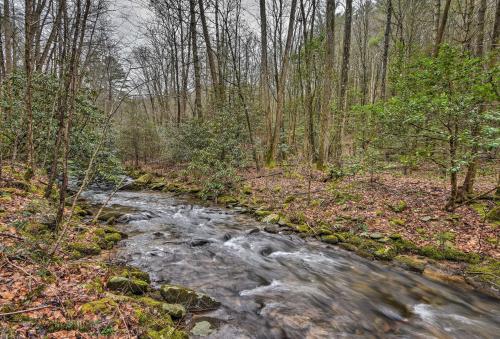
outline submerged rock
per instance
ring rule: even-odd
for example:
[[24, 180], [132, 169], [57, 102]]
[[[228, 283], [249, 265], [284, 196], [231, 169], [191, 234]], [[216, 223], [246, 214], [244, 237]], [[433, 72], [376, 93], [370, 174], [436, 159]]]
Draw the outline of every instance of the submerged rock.
[[267, 225], [264, 227], [264, 231], [270, 233], [275, 234], [279, 233], [280, 229], [280, 226], [278, 225]]
[[181, 304], [189, 309], [204, 310], [214, 309], [221, 304], [213, 298], [209, 296], [204, 294], [182, 286], [172, 285], [161, 285], [160, 292], [162, 297], [166, 302], [171, 303]]
[[196, 336], [208, 336], [212, 334], [215, 330], [211, 328], [211, 324], [207, 321], [200, 321], [202, 322], [197, 322], [193, 328], [191, 329], [190, 333]]
[[212, 243], [212, 241], [211, 240], [203, 239], [195, 239], [190, 242], [190, 246], [194, 247], [198, 247], [203, 246], [207, 244]]

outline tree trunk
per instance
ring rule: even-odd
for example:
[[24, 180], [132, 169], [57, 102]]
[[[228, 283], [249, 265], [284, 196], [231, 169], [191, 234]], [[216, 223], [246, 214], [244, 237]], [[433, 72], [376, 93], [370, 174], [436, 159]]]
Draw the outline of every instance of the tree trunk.
[[444, 34], [446, 27], [446, 23], [447, 23], [451, 0], [446, 0], [442, 18], [441, 18], [438, 30], [436, 36], [433, 54], [436, 58], [439, 53], [440, 46], [443, 40]]
[[483, 57], [484, 47], [485, 25], [485, 18], [487, 6], [487, 0], [480, 0], [480, 5], [478, 10], [477, 27], [477, 33], [476, 42], [475, 55], [479, 57]]
[[334, 79], [335, 57], [335, 20], [336, 0], [327, 0], [326, 9], [326, 33], [325, 48], [324, 75], [320, 117], [320, 124], [319, 147], [317, 166], [318, 169], [323, 169], [324, 165], [327, 160], [327, 155], [331, 115], [331, 108], [330, 106]]
[[261, 114], [266, 117], [266, 139], [267, 147], [269, 148], [272, 142], [272, 113], [270, 105], [269, 84], [268, 54], [267, 26], [266, 7], [266, 0], [259, 0], [260, 17], [261, 25], [260, 29], [261, 29], [260, 35], [261, 39], [261, 61], [260, 78]]
[[194, 116], [198, 118], [202, 118], [201, 87], [201, 78], [200, 63], [198, 53], [197, 41], [196, 20], [196, 15], [195, 10], [196, 4], [196, 0], [190, 0], [190, 22], [191, 38], [193, 58], [194, 69], [195, 85], [195, 95]]
[[347, 0], [346, 2], [345, 21], [343, 47], [343, 55], [341, 71], [340, 88], [338, 105], [337, 110], [337, 114], [336, 129], [334, 134], [333, 147], [333, 159], [335, 166], [340, 168], [342, 164], [342, 152], [343, 132], [347, 106], [347, 102], [346, 98], [347, 96], [348, 76], [350, 57], [351, 34], [352, 22], [352, 0]]
[[269, 149], [267, 159], [267, 163], [270, 164], [277, 159], [277, 151], [279, 144], [281, 134], [281, 130], [283, 122], [283, 111], [285, 91], [285, 86], [289, 65], [289, 56], [292, 44], [292, 41], [295, 23], [295, 15], [297, 4], [297, 0], [292, 0], [286, 42], [282, 58], [282, 65], [277, 88], [276, 117], [275, 125], [274, 125], [272, 142]]
[[222, 96], [220, 92], [220, 86], [217, 69], [216, 62], [216, 58], [213, 51], [209, 32], [206, 18], [204, 8], [203, 0], [198, 0], [200, 15], [201, 22], [202, 24], [203, 34], [206, 46], [210, 72], [212, 81], [212, 85], [215, 93], [216, 103], [216, 107], [220, 107], [222, 103]]
[[28, 169], [25, 176], [26, 179], [31, 179], [35, 169], [35, 161], [33, 133], [33, 122], [32, 99], [32, 55], [33, 29], [33, 14], [34, 5], [32, 0], [25, 0], [25, 20], [24, 24], [25, 28], [25, 41], [24, 58], [26, 78], [26, 84], [24, 102], [25, 115], [28, 121]]
[[500, 0], [497, 0], [496, 3], [495, 18], [493, 32], [492, 37], [492, 41], [491, 50], [494, 50], [499, 47], [500, 41]]
[[384, 46], [382, 63], [381, 84], [381, 90], [382, 98], [385, 102], [386, 98], [386, 81], [388, 61], [389, 47], [391, 30], [392, 10], [392, 0], [387, 0], [387, 5], [386, 24], [384, 36]]

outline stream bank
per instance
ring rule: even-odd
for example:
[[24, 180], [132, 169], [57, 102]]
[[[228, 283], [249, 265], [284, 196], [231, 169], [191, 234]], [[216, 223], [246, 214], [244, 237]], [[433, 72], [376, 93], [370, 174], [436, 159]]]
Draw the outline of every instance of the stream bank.
[[[439, 241], [440, 245], [422, 245], [409, 240], [396, 231], [390, 233], [374, 231], [370, 232], [358, 226], [360, 221], [352, 218], [333, 223], [321, 220], [310, 223], [304, 216], [309, 211], [298, 209], [282, 209], [274, 210], [260, 198], [259, 192], [248, 185], [243, 185], [232, 195], [222, 195], [211, 201], [217, 205], [234, 209], [241, 213], [250, 215], [268, 225], [263, 229], [269, 233], [289, 235], [295, 234], [303, 238], [315, 239], [333, 246], [337, 246], [367, 259], [380, 261], [412, 271], [438, 281], [468, 286], [494, 297], [500, 298], [500, 261], [496, 258], [473, 252], [462, 252], [447, 240]], [[162, 192], [168, 192], [178, 195], [187, 194], [197, 202], [201, 202], [199, 195], [200, 189], [188, 176], [170, 175], [159, 175], [152, 172], [132, 171], [130, 175], [136, 179], [124, 188], [128, 190], [138, 190], [145, 189]], [[389, 208], [397, 214], [409, 208], [403, 200]], [[294, 196], [286, 196], [284, 206], [294, 201]]]
[[[500, 327], [498, 320], [500, 315], [497, 300], [476, 292], [463, 284], [431, 280], [425, 276], [361, 257], [353, 253], [314, 239], [305, 239], [296, 232], [266, 233], [266, 227], [275, 227], [257, 220], [240, 209], [228, 209], [175, 193], [152, 191], [123, 191], [117, 193], [110, 202], [110, 209], [132, 208], [133, 212], [120, 215], [114, 221], [119, 229], [128, 233], [129, 237], [121, 242], [116, 254], [119, 259], [150, 274], [153, 287], [159, 287], [164, 284], [183, 285], [215, 298], [220, 304], [219, 308], [186, 316], [186, 327], [191, 329], [191, 335], [204, 334], [211, 338], [286, 338], [377, 337], [456, 337], [483, 338], [494, 337]], [[86, 193], [88, 199], [96, 202], [105, 201], [107, 192], [92, 191]]]

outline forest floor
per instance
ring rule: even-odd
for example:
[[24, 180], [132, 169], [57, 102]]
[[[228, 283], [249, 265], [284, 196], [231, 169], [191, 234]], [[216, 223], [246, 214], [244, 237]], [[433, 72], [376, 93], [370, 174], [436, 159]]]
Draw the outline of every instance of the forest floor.
[[142, 335], [152, 338], [168, 335], [173, 338], [187, 338], [184, 332], [176, 329], [185, 313], [181, 307], [170, 309], [158, 297], [158, 292], [150, 288], [148, 275], [133, 268], [120, 265], [115, 260], [112, 248], [120, 239], [126, 235], [109, 226], [88, 222], [91, 211], [81, 207], [76, 208], [77, 216], [72, 220], [69, 233], [54, 256], [48, 255], [53, 247], [57, 234], [54, 230], [54, 207], [42, 196], [46, 178], [37, 175], [29, 183], [23, 180], [20, 168], [13, 171], [5, 167], [3, 171], [3, 180], [0, 185], [0, 338], [46, 337], [51, 338], [92, 338], [103, 336], [130, 338]]
[[[423, 257], [446, 264], [453, 269], [454, 274], [475, 273], [474, 277], [468, 275], [468, 281], [485, 281], [498, 291], [500, 287], [500, 265], [498, 200], [495, 196], [496, 178], [493, 174], [479, 176], [475, 186], [477, 194], [490, 192], [485, 198], [466, 204], [460, 205], [452, 212], [446, 211], [445, 207], [449, 192], [448, 181], [430, 172], [423, 172], [406, 175], [395, 173], [383, 173], [371, 178], [367, 176], [357, 176], [332, 181], [322, 172], [298, 166], [287, 168], [264, 169], [258, 172], [252, 169], [240, 171], [239, 185], [230, 194], [218, 197], [218, 203], [230, 206], [238, 206], [249, 209], [262, 221], [291, 228], [305, 237], [312, 236], [331, 243], [336, 243], [367, 257], [385, 260], [392, 259], [399, 254], [416, 254], [416, 261]], [[195, 192], [199, 191], [198, 182], [183, 167], [176, 166], [167, 168], [146, 167], [142, 173], [156, 173], [156, 178], [142, 178], [150, 181], [153, 189]], [[496, 219], [489, 218], [496, 207]], [[393, 250], [405, 247], [403, 251]]]

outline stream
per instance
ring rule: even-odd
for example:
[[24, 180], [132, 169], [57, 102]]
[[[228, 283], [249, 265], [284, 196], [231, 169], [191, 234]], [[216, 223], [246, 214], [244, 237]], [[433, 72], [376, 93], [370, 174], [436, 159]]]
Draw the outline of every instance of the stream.
[[[463, 287], [438, 283], [413, 273], [385, 264], [367, 260], [336, 247], [290, 235], [271, 234], [255, 230], [263, 228], [263, 224], [235, 210], [194, 203], [187, 198], [176, 197], [168, 193], [119, 191], [110, 202], [110, 207], [128, 211], [118, 226], [130, 237], [121, 242], [117, 254], [119, 258], [149, 273], [155, 286], [163, 283], [180, 284], [203, 292], [223, 303], [219, 309], [201, 314], [195, 314], [190, 321], [208, 320], [216, 329], [209, 337], [214, 338], [494, 338], [500, 337], [500, 304], [497, 300]], [[103, 203], [109, 193], [100, 191], [87, 191], [85, 197], [95, 203]]]

